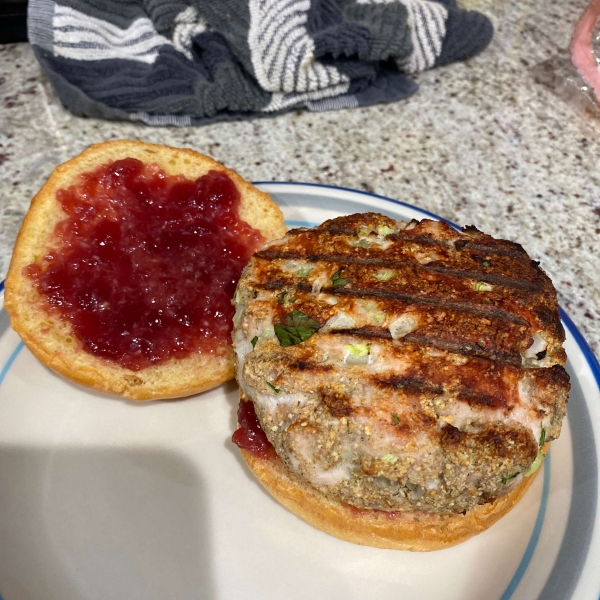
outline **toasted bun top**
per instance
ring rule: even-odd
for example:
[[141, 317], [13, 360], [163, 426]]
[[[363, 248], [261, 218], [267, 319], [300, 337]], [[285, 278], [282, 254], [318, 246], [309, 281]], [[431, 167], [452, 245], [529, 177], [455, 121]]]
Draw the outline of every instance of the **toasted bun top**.
[[156, 164], [168, 175], [181, 174], [192, 181], [212, 170], [223, 172], [232, 180], [240, 193], [239, 217], [261, 233], [268, 240], [280, 237], [286, 232], [281, 211], [268, 195], [260, 191], [232, 170], [195, 151], [126, 140], [119, 140], [93, 145], [78, 156], [57, 167], [32, 202], [18, 236], [6, 282], [5, 305], [13, 327], [21, 336], [28, 347], [43, 363], [65, 376], [87, 386], [106, 392], [138, 400], [181, 397], [209, 389], [233, 377], [233, 353], [229, 345], [221, 347], [212, 355], [192, 354], [183, 359], [170, 359], [165, 363], [134, 372], [119, 365], [86, 352], [75, 338], [71, 327], [68, 323], [43, 309], [43, 304], [33, 282], [22, 274], [24, 268], [41, 260], [46, 253], [56, 225], [67, 216], [56, 198], [56, 192], [74, 184], [79, 175], [95, 170], [98, 166], [126, 158], [135, 158], [147, 164]]

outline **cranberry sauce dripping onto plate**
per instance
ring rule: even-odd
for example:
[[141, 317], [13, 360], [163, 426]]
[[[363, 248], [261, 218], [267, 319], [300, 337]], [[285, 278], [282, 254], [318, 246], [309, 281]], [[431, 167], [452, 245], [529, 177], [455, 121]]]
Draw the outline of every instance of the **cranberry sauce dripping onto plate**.
[[249, 401], [240, 400], [237, 413], [239, 428], [233, 433], [232, 440], [238, 447], [254, 455], [264, 459], [275, 457], [275, 451], [263, 430], [256, 414], [253, 402]]

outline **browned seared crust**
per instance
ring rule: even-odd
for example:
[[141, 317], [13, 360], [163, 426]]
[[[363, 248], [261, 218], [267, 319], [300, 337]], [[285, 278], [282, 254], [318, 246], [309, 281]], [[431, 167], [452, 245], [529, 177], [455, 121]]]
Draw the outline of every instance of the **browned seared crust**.
[[[381, 524], [393, 520], [384, 513], [402, 514], [397, 523], [425, 523], [448, 523], [450, 546], [484, 529], [514, 506], [528, 484], [521, 482], [539, 456], [539, 445], [559, 437], [570, 387], [555, 289], [547, 276], [517, 243], [495, 239], [470, 227], [459, 232], [444, 223], [427, 220], [399, 223], [381, 215], [370, 213], [336, 218], [312, 229], [296, 229], [254, 254], [238, 285], [239, 320], [234, 332], [237, 354], [236, 375], [244, 396], [253, 402], [261, 427], [282, 463], [281, 468], [311, 497], [325, 498], [330, 507], [352, 505], [352, 515], [365, 511]], [[259, 467], [272, 494], [299, 515], [329, 532], [327, 519], [305, 511], [295, 493], [278, 493], [277, 484], [288, 486], [284, 477], [264, 475], [265, 467]], [[399, 532], [394, 547], [413, 547], [414, 535], [409, 532], [407, 546]], [[370, 532], [358, 540], [334, 529], [334, 535], [369, 545]]]
[[[555, 290], [549, 278], [518, 244], [493, 238], [472, 227], [463, 228], [462, 236], [443, 222], [432, 229], [433, 221], [423, 220], [412, 228], [386, 236], [393, 243], [384, 250], [376, 245], [369, 247], [352, 247], [347, 241], [357, 234], [358, 227], [386, 220], [382, 215], [366, 214], [333, 219], [311, 229], [298, 229], [288, 232], [285, 243], [259, 251], [255, 256], [259, 261], [256, 266], [261, 274], [255, 287], [270, 290], [293, 289], [301, 301], [311, 291], [310, 282], [299, 282], [278, 267], [284, 260], [305, 259], [318, 264], [332, 264], [340, 267], [348, 284], [333, 288], [325, 286], [320, 291], [352, 299], [358, 298], [384, 300], [392, 311], [399, 312], [408, 307], [419, 312], [424, 320], [417, 333], [407, 335], [403, 340], [424, 345], [433, 345], [443, 349], [520, 365], [522, 352], [526, 350], [533, 334], [540, 329], [553, 341], [545, 352], [552, 363], [564, 364], [564, 332], [558, 313]], [[394, 270], [398, 274], [390, 281], [378, 281], [374, 276], [377, 267]], [[364, 337], [390, 337], [384, 330], [371, 329], [353, 332]], [[493, 286], [493, 293], [483, 293], [475, 288], [484, 284]], [[327, 320], [327, 315], [306, 311], [316, 320]], [[387, 219], [392, 228], [395, 221]]]
[[357, 544], [387, 549], [418, 551], [435, 551], [454, 546], [486, 530], [513, 508], [528, 490], [542, 466], [531, 477], [526, 477], [508, 494], [491, 503], [477, 506], [466, 513], [441, 515], [422, 512], [403, 512], [387, 513], [383, 511], [360, 510], [327, 498], [289, 472], [278, 458], [265, 460], [242, 450], [242, 455], [249, 468], [268, 492], [287, 509], [318, 529], [343, 540]]
[[164, 364], [134, 372], [84, 352], [74, 338], [68, 324], [50, 315], [41, 308], [38, 294], [30, 280], [22, 275], [23, 268], [40, 260], [45, 254], [56, 224], [66, 217], [55, 197], [57, 190], [69, 187], [78, 175], [91, 171], [100, 165], [129, 157], [136, 158], [146, 163], [157, 164], [168, 174], [181, 174], [190, 179], [194, 180], [211, 170], [224, 172], [232, 179], [241, 194], [240, 217], [259, 231], [267, 239], [277, 238], [285, 233], [283, 215], [267, 194], [260, 191], [233, 171], [209, 158], [189, 149], [180, 149], [127, 140], [120, 140], [93, 145], [78, 156], [57, 167], [40, 191], [33, 199], [18, 236], [6, 282], [5, 305], [13, 326], [36, 357], [55, 371], [83, 385], [105, 392], [137, 400], [182, 397], [209, 389], [233, 377], [233, 353], [230, 346], [224, 346], [213, 356], [192, 355], [184, 359], [173, 359]]

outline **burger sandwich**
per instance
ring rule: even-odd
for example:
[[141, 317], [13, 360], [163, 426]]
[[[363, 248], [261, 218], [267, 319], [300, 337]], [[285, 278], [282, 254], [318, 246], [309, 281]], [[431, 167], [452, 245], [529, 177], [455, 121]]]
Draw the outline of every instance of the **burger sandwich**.
[[263, 246], [245, 267], [236, 292], [233, 337], [236, 377], [240, 387], [239, 426], [233, 437], [252, 473], [280, 503], [312, 525], [341, 539], [375, 547], [427, 551], [450, 547], [488, 528], [518, 503], [538, 472], [551, 441], [559, 436], [569, 389], [569, 378], [565, 370], [564, 333], [559, 317], [556, 292], [549, 278], [518, 244], [494, 238], [468, 226], [459, 232], [441, 221], [402, 222], [372, 212], [336, 218], [311, 229], [301, 228]]

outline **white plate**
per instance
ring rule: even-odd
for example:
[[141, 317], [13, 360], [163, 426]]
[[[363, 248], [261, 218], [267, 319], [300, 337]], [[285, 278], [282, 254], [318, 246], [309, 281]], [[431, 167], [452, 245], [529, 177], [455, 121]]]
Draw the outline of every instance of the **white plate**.
[[[201, 599], [205, 600], [398, 599], [456, 600], [515, 599], [598, 599], [600, 588], [600, 531], [597, 514], [600, 425], [600, 368], [582, 336], [564, 313], [572, 390], [561, 437], [554, 444], [542, 472], [519, 505], [491, 529], [455, 548], [427, 554], [380, 550], [348, 544], [317, 531], [283, 509], [266, 494], [245, 468], [230, 438], [236, 422], [237, 388], [233, 382], [187, 400], [137, 404], [86, 391], [47, 370], [24, 348], [3, 310], [0, 315], [0, 590], [4, 600], [130, 600]], [[259, 185], [279, 203], [290, 226], [313, 224], [346, 213], [374, 211], [405, 219], [433, 216], [406, 204], [355, 191], [313, 185], [266, 183]]]

